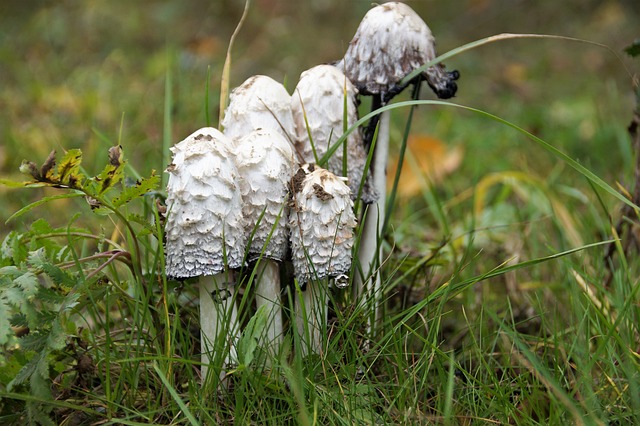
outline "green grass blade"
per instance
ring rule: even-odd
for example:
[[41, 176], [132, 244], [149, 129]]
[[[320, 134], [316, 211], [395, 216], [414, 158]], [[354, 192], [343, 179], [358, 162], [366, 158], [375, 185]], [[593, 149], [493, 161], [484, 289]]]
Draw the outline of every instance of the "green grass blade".
[[[552, 39], [576, 42], [583, 43], [603, 48], [614, 54], [621, 64], [624, 66], [624, 63], [621, 57], [617, 52], [606, 45], [588, 40], [577, 38], [556, 35], [534, 34], [523, 34], [505, 33], [487, 37], [467, 44], [466, 44], [441, 55], [426, 63], [422, 66], [416, 69], [409, 74], [401, 81], [400, 85], [404, 85], [409, 83], [414, 78], [425, 71], [426, 69], [447, 59], [469, 50], [488, 44], [505, 40], [522, 39], [526, 38], [533, 39]], [[633, 74], [628, 71], [630, 76]]]
[[159, 368], [156, 362], [154, 362], [153, 367], [156, 372], [164, 385], [176, 403], [180, 408], [189, 421], [191, 425], [196, 426], [201, 425], [190, 411], [187, 406], [170, 383], [166, 376], [164, 374]]
[[56, 200], [60, 199], [75, 198], [80, 197], [86, 194], [79, 192], [71, 192], [65, 194], [53, 196], [45, 197], [22, 208], [17, 211], [13, 214], [6, 220], [5, 224], [19, 217], [33, 209], [43, 204]]
[[399, 108], [404, 108], [416, 105], [435, 105], [452, 107], [467, 110], [484, 116], [507, 126], [521, 133], [555, 156], [562, 160], [571, 167], [598, 186], [620, 201], [636, 209], [640, 208], [622, 194], [617, 191], [603, 180], [585, 167], [554, 146], [522, 128], [517, 125], [488, 112], [475, 108], [445, 101], [431, 100], [417, 100], [400, 102], [385, 106], [364, 116], [360, 119], [328, 149], [326, 154], [322, 157], [321, 162], [327, 160], [340, 146], [348, 135], [374, 116], [382, 112]]

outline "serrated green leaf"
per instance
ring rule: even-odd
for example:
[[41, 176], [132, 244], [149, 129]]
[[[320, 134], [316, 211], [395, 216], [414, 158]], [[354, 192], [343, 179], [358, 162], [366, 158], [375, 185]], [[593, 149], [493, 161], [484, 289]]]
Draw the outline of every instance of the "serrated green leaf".
[[45, 234], [53, 232], [53, 228], [51, 226], [45, 219], [41, 218], [39, 218], [31, 224], [30, 229], [30, 233], [33, 235], [41, 234]]
[[19, 269], [18, 267], [11, 265], [0, 268], [0, 277], [5, 277], [12, 281], [16, 278], [23, 274], [24, 272]]
[[62, 184], [70, 186], [72, 188], [78, 188], [82, 187], [82, 181], [84, 180], [84, 176], [80, 173], [79, 173], [82, 160], [82, 152], [78, 149], [69, 149], [60, 161], [57, 170], [57, 180]]
[[24, 384], [33, 374], [36, 370], [41, 355], [37, 352], [20, 370], [12, 380], [8, 383], [7, 387], [7, 391], [11, 392], [17, 386]]
[[45, 346], [47, 341], [48, 335], [37, 332], [33, 332], [24, 336], [19, 339], [20, 346], [24, 349], [30, 351], [40, 352]]
[[640, 56], [640, 39], [636, 39], [633, 43], [624, 49], [625, 52], [631, 56], [634, 57]]
[[0, 298], [0, 345], [4, 345], [9, 342], [9, 338], [13, 335], [13, 331], [11, 327], [9, 320], [11, 313], [11, 307], [4, 298]]
[[59, 286], [64, 287], [69, 289], [73, 288], [76, 284], [76, 279], [70, 274], [56, 266], [50, 263], [46, 263], [41, 265], [42, 270], [51, 278], [53, 282]]
[[13, 220], [19, 217], [33, 209], [43, 204], [56, 200], [60, 199], [73, 198], [84, 196], [84, 194], [77, 192], [72, 192], [68, 193], [55, 196], [45, 197], [20, 209], [8, 218], [5, 223], [8, 223]]
[[47, 339], [47, 347], [51, 350], [58, 350], [63, 349], [66, 345], [67, 337], [68, 337], [63, 328], [60, 321], [55, 321], [52, 326], [51, 330]]
[[37, 276], [31, 272], [27, 272], [22, 275], [14, 280], [13, 283], [18, 286], [21, 290], [25, 299], [29, 300], [34, 297], [37, 293], [40, 286]]
[[141, 215], [135, 214], [131, 214], [127, 216], [127, 220], [131, 222], [136, 223], [143, 226], [143, 230], [139, 233], [136, 234], [139, 236], [144, 236], [155, 233], [156, 230], [155, 225], [150, 222], [148, 218]]
[[156, 175], [153, 171], [152, 174], [149, 178], [138, 180], [135, 185], [127, 187], [122, 191], [120, 195], [113, 200], [113, 206], [117, 208], [153, 190], [157, 189], [160, 182], [160, 176]]
[[10, 287], [5, 289], [2, 293], [2, 297], [7, 301], [9, 305], [19, 308], [27, 302], [22, 291], [15, 287]]
[[[33, 401], [27, 401], [26, 403], [28, 424], [37, 424], [43, 426], [56, 426], [56, 423], [50, 418], [49, 414], [53, 408], [52, 406], [45, 405], [41, 403]], [[51, 393], [49, 389], [49, 396], [45, 398], [46, 397], [40, 397], [41, 399], [45, 399], [49, 400], [52, 399]], [[33, 389], [33, 382], [32, 387]]]
[[109, 149], [109, 162], [98, 176], [93, 179], [97, 184], [97, 188], [98, 194], [102, 194], [122, 180], [125, 162], [123, 159], [122, 147], [116, 146]]

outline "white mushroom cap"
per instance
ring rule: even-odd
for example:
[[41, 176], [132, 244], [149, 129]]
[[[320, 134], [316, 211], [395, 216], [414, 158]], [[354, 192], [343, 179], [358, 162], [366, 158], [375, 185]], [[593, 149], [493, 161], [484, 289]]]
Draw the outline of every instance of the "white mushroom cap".
[[[363, 18], [349, 46], [344, 58], [336, 64], [363, 94], [386, 94], [408, 74], [436, 57], [435, 40], [428, 26], [413, 9], [404, 3], [390, 2], [373, 7]], [[440, 98], [449, 98], [454, 95], [457, 87], [454, 81], [459, 75], [456, 70], [447, 74], [443, 65], [439, 64], [427, 69], [424, 75], [430, 85]]]
[[265, 248], [264, 256], [283, 261], [287, 251], [289, 234], [287, 224], [289, 211], [288, 204], [289, 185], [295, 168], [295, 160], [293, 150], [290, 143], [277, 131], [268, 129], [254, 130], [237, 142], [235, 159], [240, 178], [240, 188], [244, 203], [243, 208], [243, 213], [246, 220], [247, 229], [246, 233], [248, 237], [254, 233], [249, 250], [250, 254], [260, 255]]
[[257, 75], [249, 78], [241, 85], [233, 90], [230, 96], [230, 102], [226, 110], [222, 124], [225, 135], [236, 141], [256, 129], [266, 128], [278, 131], [288, 140], [293, 140], [295, 133], [290, 103], [290, 96], [284, 86], [267, 76]]
[[223, 271], [225, 267], [236, 268], [242, 266], [246, 240], [241, 198], [238, 182], [238, 174], [229, 149], [231, 141], [215, 128], [202, 128], [171, 148], [173, 161], [166, 171], [170, 174], [167, 189], [167, 213], [165, 229], [166, 243], [165, 251], [167, 275], [176, 278], [186, 278], [205, 275], [214, 275]]
[[[345, 95], [346, 97], [346, 107], [347, 129], [358, 121], [356, 100], [357, 90], [340, 70], [330, 65], [320, 65], [303, 72], [291, 98], [293, 115], [297, 133], [296, 148], [306, 162], [315, 162], [313, 150], [309, 136], [309, 132], [318, 157], [322, 157], [343, 133], [344, 123]], [[360, 131], [356, 130], [349, 135], [347, 141], [347, 176], [353, 200], [357, 197], [367, 157]], [[327, 169], [336, 175], [343, 176], [343, 146], [337, 149], [329, 160]], [[363, 189], [362, 198], [365, 203], [370, 204], [377, 198], [370, 181], [370, 173], [368, 173]]]
[[313, 280], [344, 275], [350, 270], [352, 259], [352, 250], [356, 221], [350, 196], [350, 191], [343, 177], [338, 177], [326, 170], [311, 164], [304, 164], [292, 178], [292, 210], [290, 217], [292, 260], [295, 274], [300, 284]]

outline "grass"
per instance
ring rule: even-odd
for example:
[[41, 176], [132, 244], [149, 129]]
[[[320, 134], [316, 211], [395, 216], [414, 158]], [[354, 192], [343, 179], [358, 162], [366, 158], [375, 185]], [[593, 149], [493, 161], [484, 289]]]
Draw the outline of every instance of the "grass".
[[[622, 65], [601, 49], [559, 42], [522, 40], [481, 47], [450, 60], [462, 73], [457, 103], [477, 107], [521, 127], [569, 156], [561, 159], [516, 130], [478, 114], [435, 105], [420, 105], [414, 113], [412, 130], [465, 146], [465, 159], [459, 170], [438, 186], [426, 187], [409, 199], [398, 198], [384, 245], [385, 320], [376, 339], [365, 340], [366, 314], [345, 291], [334, 291], [326, 349], [321, 355], [301, 359], [298, 336], [288, 335], [277, 357], [253, 344], [260, 322], [242, 337], [239, 366], [229, 373], [227, 391], [218, 397], [215, 377], [201, 389], [199, 382], [199, 337], [196, 292], [189, 284], [167, 281], [163, 271], [162, 228], [156, 200], [162, 198], [161, 187], [117, 207], [118, 215], [92, 212], [83, 197], [54, 200], [27, 211], [2, 227], [0, 299], [13, 310], [0, 315], [3, 355], [0, 365], [0, 422], [55, 424], [432, 424], [634, 424], [640, 416], [638, 345], [640, 269], [635, 250], [626, 248], [611, 231], [623, 203], [586, 178], [591, 172], [609, 188], [633, 190], [634, 157], [626, 130], [633, 108], [633, 97]], [[0, 170], [4, 178], [21, 180], [17, 170], [23, 157], [40, 165], [51, 150], [82, 149], [83, 161], [76, 173], [95, 177], [107, 163], [107, 148], [121, 142], [127, 162], [120, 170], [128, 177], [147, 177], [164, 169], [166, 145], [206, 123], [204, 110], [215, 125], [218, 80], [231, 23], [210, 31], [208, 17], [185, 8], [145, 2], [122, 17], [101, 1], [74, 8], [66, 4], [11, 10], [14, 20], [0, 43], [1, 77], [8, 82], [0, 91], [4, 105]], [[302, 31], [297, 45], [251, 11], [236, 43], [231, 84], [261, 70], [293, 86], [301, 69], [339, 56], [368, 4], [339, 4], [332, 12], [349, 18], [331, 51], [300, 48], [312, 31]], [[429, 20], [441, 46], [451, 47], [505, 30], [499, 7], [488, 1], [487, 11], [466, 11], [456, 20], [448, 5]], [[618, 50], [637, 36], [620, 6], [607, 6], [608, 25], [590, 16], [568, 21], [554, 15], [545, 28], [524, 28], [522, 32], [554, 32], [601, 41]], [[42, 197], [61, 195], [60, 189], [18, 190], [1, 186], [1, 221]], [[278, 2], [254, 6], [272, 19], [290, 20], [329, 36], [311, 16], [328, 12], [297, 6], [286, 12]], [[216, 18], [224, 13], [238, 20], [242, 11], [230, 5], [207, 6], [197, 4]], [[409, 107], [393, 110], [395, 141], [401, 140]], [[244, 285], [245, 324], [250, 321], [252, 275], [246, 274]], [[113, 205], [126, 186], [116, 183], [103, 194], [105, 203]], [[247, 35], [257, 31], [277, 47], [269, 54]], [[141, 28], [155, 26], [176, 34], [169, 38]], [[534, 18], [548, 6], [543, 2], [537, 9], [517, 11]], [[613, 239], [616, 249], [608, 263], [603, 256]], [[488, 34], [481, 33], [485, 21], [497, 24]], [[619, 39], [603, 38], [614, 25]], [[474, 35], [463, 23], [480, 22]], [[76, 38], [68, 32], [70, 22], [78, 23]]]

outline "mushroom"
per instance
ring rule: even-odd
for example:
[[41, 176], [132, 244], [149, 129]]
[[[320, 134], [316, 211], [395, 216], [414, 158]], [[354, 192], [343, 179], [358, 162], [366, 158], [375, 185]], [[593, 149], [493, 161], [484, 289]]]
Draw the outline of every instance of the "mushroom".
[[269, 320], [266, 338], [269, 346], [278, 349], [283, 334], [279, 262], [285, 260], [288, 247], [289, 232], [287, 224], [289, 212], [288, 203], [289, 185], [294, 169], [295, 162], [293, 150], [289, 142], [277, 131], [268, 129], [254, 130], [237, 142], [235, 158], [240, 178], [240, 189], [244, 203], [242, 209], [246, 222], [246, 233], [249, 239], [249, 262], [257, 261], [256, 282], [256, 304], [258, 308], [265, 304], [269, 313]]
[[291, 112], [290, 96], [284, 86], [271, 78], [263, 75], [257, 75], [249, 78], [241, 85], [233, 90], [230, 96], [230, 101], [221, 124], [226, 135], [234, 140], [238, 140], [256, 129], [267, 128], [278, 131], [288, 140], [293, 140], [295, 129]]
[[[406, 86], [401, 83], [405, 76], [436, 57], [435, 40], [425, 22], [406, 3], [390, 2], [372, 8], [364, 17], [350, 43], [344, 58], [336, 64], [354, 84], [362, 95], [373, 95], [372, 110], [376, 110], [388, 103], [394, 96], [402, 91]], [[358, 255], [363, 274], [356, 277], [358, 295], [363, 292], [364, 281], [370, 277], [372, 269], [381, 263], [380, 251], [377, 247], [385, 220], [386, 182], [386, 164], [388, 156], [389, 134], [389, 112], [383, 112], [371, 120], [365, 132], [365, 146], [369, 149], [379, 119], [378, 137], [372, 162], [373, 184], [379, 196], [377, 203], [368, 209]], [[455, 95], [457, 88], [455, 81], [460, 77], [457, 71], [446, 72], [442, 63], [430, 67], [412, 82], [417, 85], [423, 76], [439, 98], [449, 98]], [[372, 288], [374, 300], [381, 298], [381, 285], [378, 271], [372, 276], [373, 283]], [[380, 316], [377, 302], [375, 302], [375, 320]]]
[[334, 278], [336, 287], [343, 288], [347, 286], [349, 279], [347, 275], [352, 263], [352, 251], [356, 221], [349, 189], [343, 177], [338, 177], [332, 173], [313, 164], [305, 164], [297, 171], [292, 179], [292, 210], [289, 220], [293, 268], [299, 285], [303, 288], [302, 297], [296, 300], [296, 322], [298, 333], [307, 344], [301, 346], [305, 355], [311, 352], [320, 353], [322, 345], [322, 334], [326, 326], [329, 280]]
[[[173, 160], [166, 171], [170, 174], [167, 189], [167, 207], [165, 231], [166, 241], [166, 272], [168, 276], [178, 279], [198, 277], [200, 294], [201, 347], [202, 375], [204, 381], [215, 351], [220, 349], [220, 339], [224, 336], [229, 342], [229, 351], [224, 362], [227, 366], [236, 359], [235, 346], [239, 331], [234, 293], [234, 269], [242, 266], [246, 244], [245, 223], [242, 214], [242, 205], [237, 172], [230, 149], [231, 141], [215, 128], [201, 128], [171, 148]], [[222, 368], [221, 377], [225, 374]]]
[[[313, 162], [322, 157], [343, 133], [344, 129], [350, 127], [358, 121], [358, 114], [356, 100], [357, 90], [340, 70], [330, 65], [320, 65], [303, 72], [292, 96], [292, 111], [297, 134], [296, 148], [306, 162]], [[360, 185], [362, 184], [362, 201], [367, 204], [374, 203], [377, 197], [375, 191], [371, 186], [371, 180], [369, 171], [363, 183], [363, 177], [367, 156], [364, 147], [361, 132], [351, 132], [346, 142], [346, 175], [343, 164], [344, 148], [339, 146], [328, 162], [327, 169], [338, 176], [347, 176], [353, 200], [358, 196]]]

